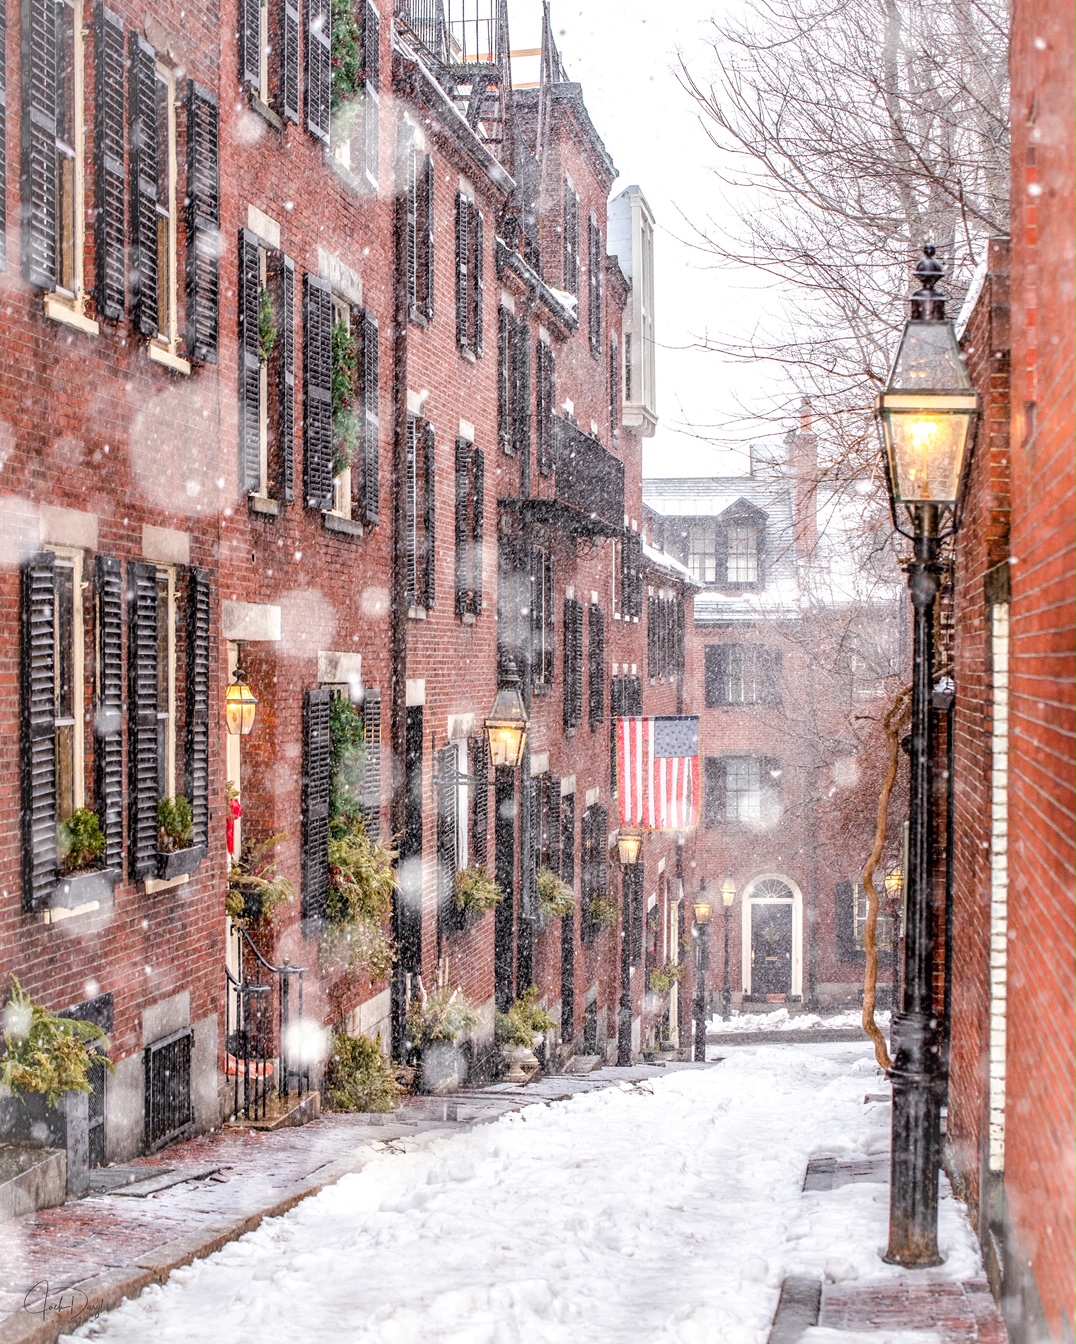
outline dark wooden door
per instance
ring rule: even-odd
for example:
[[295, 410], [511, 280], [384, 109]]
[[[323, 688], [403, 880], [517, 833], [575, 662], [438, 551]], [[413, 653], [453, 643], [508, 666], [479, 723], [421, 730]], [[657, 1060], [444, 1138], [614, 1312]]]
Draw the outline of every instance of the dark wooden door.
[[758, 997], [777, 994], [791, 995], [792, 986], [792, 944], [793, 904], [759, 904], [752, 905], [751, 920], [752, 948], [752, 997]]

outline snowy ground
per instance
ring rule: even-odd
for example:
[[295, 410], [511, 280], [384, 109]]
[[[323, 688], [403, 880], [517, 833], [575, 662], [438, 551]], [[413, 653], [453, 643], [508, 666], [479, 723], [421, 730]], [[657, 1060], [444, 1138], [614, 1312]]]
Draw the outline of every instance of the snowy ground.
[[[707, 1024], [707, 1034], [728, 1032], [739, 1033], [754, 1031], [792, 1031], [823, 1028], [861, 1028], [862, 1015], [860, 1010], [824, 1015], [809, 1013], [790, 1014], [786, 1007], [769, 1012], [747, 1013], [733, 1013], [726, 1022], [719, 1014], [712, 1017]], [[874, 1014], [877, 1024], [884, 1031], [888, 1031], [890, 1014], [886, 1011]]]
[[[711, 1070], [675, 1070], [660, 1078], [528, 1109], [466, 1133], [437, 1137], [420, 1151], [378, 1157], [363, 1170], [202, 1261], [78, 1333], [114, 1344], [262, 1343], [272, 1337], [294, 1344], [576, 1344], [578, 1340], [640, 1344], [764, 1344], [784, 1273], [812, 1273], [839, 1280], [893, 1277], [896, 1272], [878, 1258], [886, 1234], [887, 1186], [861, 1183], [805, 1194], [801, 1190], [807, 1158], [820, 1152], [846, 1157], [884, 1152], [888, 1143], [888, 1106], [863, 1100], [882, 1081], [866, 1044], [741, 1046]], [[944, 1183], [939, 1236], [949, 1276], [970, 1279], [980, 1267], [970, 1228]]]

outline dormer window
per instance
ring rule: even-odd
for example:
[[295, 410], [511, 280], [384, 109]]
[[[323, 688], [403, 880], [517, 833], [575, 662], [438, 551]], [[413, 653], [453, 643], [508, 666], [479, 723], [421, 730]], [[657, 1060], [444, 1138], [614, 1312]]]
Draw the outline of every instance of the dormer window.
[[748, 524], [738, 523], [729, 526], [726, 531], [727, 549], [727, 583], [732, 584], [757, 584], [759, 577], [759, 528]]

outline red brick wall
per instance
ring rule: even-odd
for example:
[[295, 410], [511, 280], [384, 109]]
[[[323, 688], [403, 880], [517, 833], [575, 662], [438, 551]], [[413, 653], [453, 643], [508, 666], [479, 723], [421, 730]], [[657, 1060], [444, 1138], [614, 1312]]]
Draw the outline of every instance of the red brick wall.
[[1014, 3], [1010, 69], [1012, 89], [1012, 574], [1010, 824], [1010, 930], [1006, 1195], [1016, 1254], [1031, 1270], [1053, 1338], [1071, 1334], [1073, 1317], [1073, 762], [1073, 165], [1073, 10], [1062, 0], [1034, 4]]

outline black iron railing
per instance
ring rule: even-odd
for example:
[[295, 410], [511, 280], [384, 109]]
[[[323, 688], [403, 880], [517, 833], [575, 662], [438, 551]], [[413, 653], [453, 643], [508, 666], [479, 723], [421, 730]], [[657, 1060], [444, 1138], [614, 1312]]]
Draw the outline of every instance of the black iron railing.
[[310, 1071], [304, 1048], [303, 979], [305, 969], [287, 963], [275, 967], [262, 955], [245, 929], [240, 929], [238, 976], [225, 967], [227, 1012], [226, 1035], [227, 1070], [233, 1086], [233, 1118], [252, 1120], [266, 1118], [271, 1095], [287, 1098], [294, 1091], [300, 1096], [310, 1089]]

